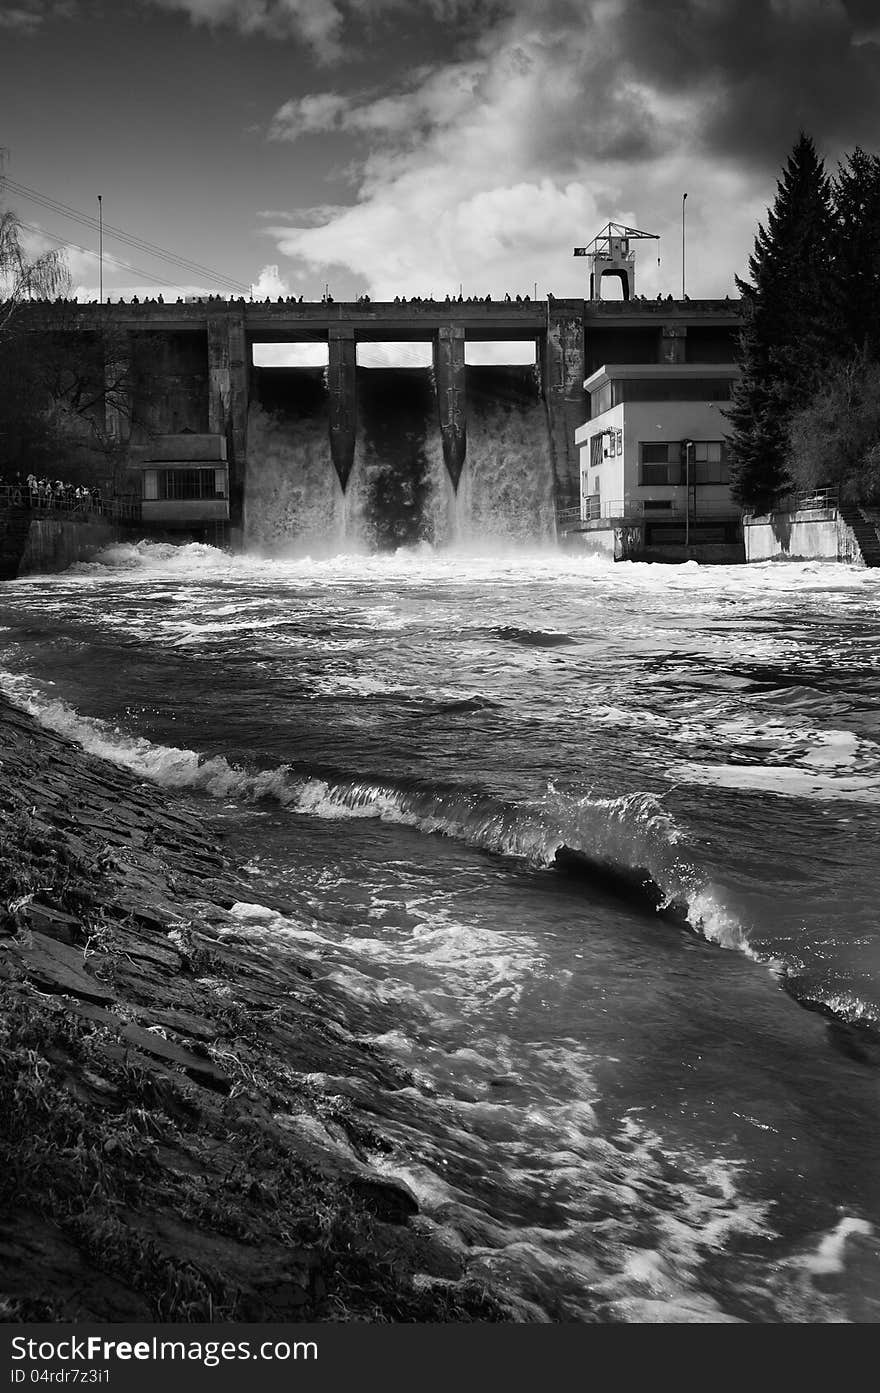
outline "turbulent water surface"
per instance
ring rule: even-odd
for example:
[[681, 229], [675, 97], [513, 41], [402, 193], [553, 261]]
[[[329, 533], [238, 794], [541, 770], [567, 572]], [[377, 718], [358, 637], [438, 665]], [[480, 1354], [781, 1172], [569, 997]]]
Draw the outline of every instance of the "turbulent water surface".
[[[221, 814], [231, 852], [248, 867], [253, 893], [235, 909], [242, 932], [281, 955], [295, 942], [335, 990], [347, 992], [358, 1027], [412, 1072], [413, 1087], [366, 1101], [395, 1145], [375, 1163], [411, 1184], [427, 1213], [459, 1239], [471, 1270], [553, 1320], [877, 1320], [880, 1315], [880, 751], [879, 574], [811, 563], [733, 569], [599, 564], [553, 551], [490, 558], [420, 549], [313, 561], [261, 561], [200, 547], [120, 546], [65, 574], [0, 586], [2, 687], [48, 725]], [[286, 917], [264, 908], [260, 896], [295, 906]]]

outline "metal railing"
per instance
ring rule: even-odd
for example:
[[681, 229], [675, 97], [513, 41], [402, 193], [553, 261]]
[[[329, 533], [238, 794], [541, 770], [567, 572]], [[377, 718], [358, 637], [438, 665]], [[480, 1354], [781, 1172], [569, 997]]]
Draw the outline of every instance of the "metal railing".
[[745, 510], [743, 515], [746, 520], [767, 515], [772, 512], [837, 511], [840, 505], [838, 486], [834, 486], [807, 491], [792, 492], [779, 496], [770, 507], [761, 509], [751, 508]]
[[[560, 510], [557, 514], [557, 519], [560, 524], [576, 522], [644, 522], [684, 521], [688, 511], [684, 503], [672, 500], [669, 508], [650, 507], [650, 500], [607, 500], [595, 494], [584, 499], [582, 508]], [[725, 500], [699, 499], [690, 505], [690, 523], [739, 519], [740, 511], [737, 505]]]
[[839, 490], [836, 486], [788, 495], [784, 499], [780, 500], [779, 509], [795, 511], [819, 510], [836, 509], [839, 505]]
[[133, 495], [104, 499], [100, 497], [84, 496], [76, 497], [75, 493], [61, 492], [46, 493], [29, 489], [27, 485], [9, 484], [0, 484], [0, 510], [26, 511], [35, 516], [63, 515], [69, 517], [103, 517], [115, 521], [139, 521], [141, 516], [141, 500]]

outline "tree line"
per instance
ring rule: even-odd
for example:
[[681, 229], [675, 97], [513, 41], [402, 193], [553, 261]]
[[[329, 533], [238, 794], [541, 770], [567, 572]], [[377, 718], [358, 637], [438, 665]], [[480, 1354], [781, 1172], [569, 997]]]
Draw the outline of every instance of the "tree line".
[[784, 168], [765, 225], [759, 225], [747, 280], [737, 277], [744, 317], [738, 359], [741, 372], [728, 413], [733, 493], [743, 506], [758, 511], [768, 510], [786, 494], [836, 486], [844, 500], [859, 503], [880, 502], [880, 158], [857, 147], [830, 177], [809, 136], [801, 133]]

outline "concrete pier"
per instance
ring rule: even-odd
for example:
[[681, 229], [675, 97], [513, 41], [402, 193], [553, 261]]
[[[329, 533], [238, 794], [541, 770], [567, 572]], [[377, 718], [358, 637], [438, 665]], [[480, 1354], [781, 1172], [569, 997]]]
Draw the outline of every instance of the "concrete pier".
[[354, 462], [357, 399], [356, 388], [356, 349], [354, 331], [352, 324], [330, 325], [328, 333], [328, 374], [330, 447], [333, 464], [344, 491]]
[[585, 369], [584, 307], [582, 301], [553, 301], [548, 305], [543, 368], [544, 395], [548, 416], [549, 440], [558, 500], [567, 500], [578, 497], [579, 483], [579, 453], [574, 442], [575, 431], [585, 418], [587, 407], [584, 389]]
[[460, 325], [451, 324], [440, 326], [434, 341], [434, 367], [437, 401], [443, 451], [444, 462], [455, 488], [457, 488], [466, 457], [465, 363], [465, 329]]

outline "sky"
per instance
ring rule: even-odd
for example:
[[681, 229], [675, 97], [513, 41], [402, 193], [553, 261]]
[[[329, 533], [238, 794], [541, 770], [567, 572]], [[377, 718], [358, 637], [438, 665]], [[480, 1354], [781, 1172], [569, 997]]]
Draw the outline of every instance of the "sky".
[[[0, 199], [19, 214], [34, 249], [66, 242], [73, 284], [82, 298], [98, 298], [98, 234], [64, 210], [104, 219], [104, 297], [225, 293], [320, 298], [326, 286], [336, 299], [458, 295], [587, 296], [586, 262], [571, 254], [614, 219], [660, 236], [637, 243], [636, 292], [680, 295], [682, 275], [682, 199], [686, 192], [686, 290], [691, 299], [734, 296], [785, 160], [802, 128], [813, 137], [831, 172], [855, 146], [880, 151], [880, 0], [0, 0], [0, 139], [7, 182]], [[119, 231], [205, 269], [176, 265], [118, 236]]]

